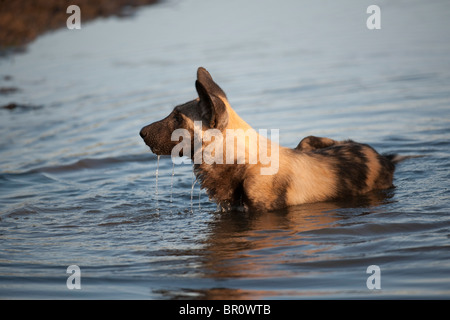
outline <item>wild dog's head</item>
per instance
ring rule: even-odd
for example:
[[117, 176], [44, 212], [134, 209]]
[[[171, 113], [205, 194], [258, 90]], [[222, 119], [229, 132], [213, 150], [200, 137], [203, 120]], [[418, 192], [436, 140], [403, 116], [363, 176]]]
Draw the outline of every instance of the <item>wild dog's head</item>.
[[172, 149], [181, 141], [172, 141], [172, 133], [177, 129], [184, 129], [188, 131], [193, 138], [194, 136], [194, 121], [201, 121], [203, 131], [209, 129], [217, 129], [222, 131], [226, 128], [228, 123], [227, 102], [226, 96], [222, 89], [214, 82], [211, 76], [206, 69], [199, 67], [197, 73], [197, 78], [195, 85], [199, 97], [196, 99], [175, 107], [171, 113], [165, 118], [146, 126], [141, 129], [140, 134], [147, 145], [151, 148], [152, 152], [158, 155], [171, 155]]

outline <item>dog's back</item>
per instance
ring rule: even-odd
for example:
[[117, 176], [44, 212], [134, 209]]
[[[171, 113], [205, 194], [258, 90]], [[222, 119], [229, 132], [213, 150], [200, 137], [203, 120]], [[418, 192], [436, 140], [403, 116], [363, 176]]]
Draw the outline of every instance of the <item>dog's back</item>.
[[242, 197], [247, 205], [252, 208], [271, 210], [287, 206], [324, 201], [342, 199], [364, 194], [374, 190], [391, 188], [395, 166], [393, 161], [388, 158], [377, 153], [374, 149], [367, 145], [348, 141], [336, 142], [329, 146], [310, 148], [306, 152], [300, 148], [293, 149], [281, 147], [279, 157], [279, 170], [275, 175], [269, 176], [258, 175], [259, 165], [246, 165], [241, 176], [243, 180]]
[[334, 197], [338, 198], [363, 194], [372, 190], [392, 188], [393, 176], [395, 168], [394, 163], [387, 158], [381, 155], [368, 145], [350, 141], [315, 150], [305, 153], [320, 164], [328, 166], [335, 175], [335, 193]]
[[339, 197], [362, 194], [371, 190], [384, 189], [392, 187], [393, 176], [397, 157], [394, 155], [381, 155], [371, 147], [366, 144], [357, 143], [351, 140], [338, 141], [327, 138], [310, 136], [303, 139], [294, 150], [300, 154], [310, 157], [319, 163], [327, 167], [331, 168], [336, 177], [335, 185], [336, 195]]

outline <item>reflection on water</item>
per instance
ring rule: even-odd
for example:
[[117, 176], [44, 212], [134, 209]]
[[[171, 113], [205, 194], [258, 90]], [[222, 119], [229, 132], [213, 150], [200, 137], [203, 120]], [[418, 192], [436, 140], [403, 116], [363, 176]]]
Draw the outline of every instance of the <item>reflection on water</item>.
[[[382, 30], [368, 31], [365, 25], [367, 2], [341, 1], [323, 6], [321, 2], [288, 0], [281, 3], [262, 0], [211, 2], [188, 0], [168, 1], [141, 11], [135, 17], [127, 20], [107, 19], [85, 24], [79, 33], [63, 30], [44, 36], [30, 46], [27, 53], [0, 60], [0, 107], [0, 129], [0, 298], [231, 298], [242, 299], [277, 298], [395, 298], [450, 297], [449, 200], [450, 69], [449, 8], [446, 2], [409, 1], [407, 8], [396, 2], [382, 4]], [[195, 97], [195, 73], [199, 65], [209, 69], [240, 116], [256, 129], [280, 129], [280, 144], [293, 147], [307, 135], [327, 136], [339, 140], [350, 138], [374, 146], [379, 152], [426, 156], [399, 163], [395, 176], [394, 189], [342, 202], [330, 202], [298, 206], [270, 213], [219, 212], [193, 178], [192, 165], [173, 165], [169, 158], [153, 156], [139, 136], [139, 130], [148, 123], [163, 118], [176, 105]], [[75, 263], [82, 271], [82, 290], [75, 292], [66, 289], [66, 268]], [[379, 265], [382, 273], [382, 291], [373, 292], [366, 287], [368, 265]]]
[[[266, 213], [232, 211], [228, 212], [216, 213], [214, 218], [209, 224], [209, 235], [205, 242], [205, 247], [200, 260], [205, 277], [216, 279], [271, 279], [297, 277], [303, 273], [306, 277], [310, 269], [301, 266], [313, 261], [319, 261], [323, 262], [330, 258], [329, 268], [336, 263], [335, 256], [328, 256], [327, 251], [331, 250], [335, 245], [314, 239], [315, 231], [321, 231], [316, 234], [333, 235], [332, 229], [341, 227], [349, 216], [346, 208], [358, 208], [356, 215], [367, 215], [376, 211], [378, 206], [388, 202], [392, 194], [377, 192], [348, 203], [328, 202], [324, 203], [306, 204]], [[160, 292], [172, 298], [185, 298], [189, 296], [205, 299], [256, 299], [279, 294], [270, 290], [247, 290], [224, 288], [212, 288], [210, 289], [187, 290], [180, 292]], [[290, 289], [288, 294], [298, 295], [300, 288]], [[303, 294], [310, 295], [320, 295], [312, 291]], [[340, 214], [341, 209], [346, 214]], [[291, 269], [288, 265], [297, 267]]]
[[221, 215], [211, 223], [211, 235], [208, 239], [206, 248], [209, 253], [204, 265], [208, 270], [208, 276], [217, 277], [261, 277], [285, 275], [289, 273], [289, 270], [270, 270], [270, 267], [276, 258], [279, 264], [283, 263], [287, 249], [293, 245], [300, 255], [303, 253], [309, 260], [315, 253], [326, 249], [319, 246], [314, 246], [308, 236], [304, 236], [303, 232], [330, 227], [339, 220], [332, 210], [338, 207], [334, 204], [315, 204], [311, 205], [300, 206], [266, 214], [253, 213], [228, 212]]

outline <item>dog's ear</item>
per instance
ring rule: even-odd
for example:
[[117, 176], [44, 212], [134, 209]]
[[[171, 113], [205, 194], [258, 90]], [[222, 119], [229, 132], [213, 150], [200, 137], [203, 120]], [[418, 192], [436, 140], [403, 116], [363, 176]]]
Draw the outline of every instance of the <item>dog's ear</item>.
[[197, 70], [197, 80], [195, 84], [200, 100], [200, 105], [202, 117], [209, 123], [209, 127], [221, 130], [225, 129], [228, 123], [228, 115], [225, 102], [227, 98], [222, 89], [215, 83], [207, 70], [201, 67]]

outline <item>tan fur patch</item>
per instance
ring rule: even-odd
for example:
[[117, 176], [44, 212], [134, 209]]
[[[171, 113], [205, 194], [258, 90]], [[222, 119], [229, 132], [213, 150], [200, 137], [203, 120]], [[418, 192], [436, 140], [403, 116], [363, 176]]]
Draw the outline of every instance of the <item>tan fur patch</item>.
[[331, 162], [324, 157], [321, 161], [306, 154], [297, 153], [293, 154], [291, 150], [285, 151], [280, 154], [280, 158], [288, 157], [289, 161], [284, 160], [280, 162], [280, 171], [287, 170], [292, 177], [291, 182], [287, 190], [287, 205], [291, 205], [323, 201], [334, 197], [336, 192], [336, 176]]
[[367, 187], [364, 191], [367, 192], [373, 189], [379, 176], [379, 173], [381, 169], [381, 167], [380, 163], [378, 159], [378, 155], [375, 151], [370, 148], [365, 148], [364, 152], [366, 156], [368, 161], [367, 165], [369, 170], [368, 169], [368, 173], [366, 181]]

